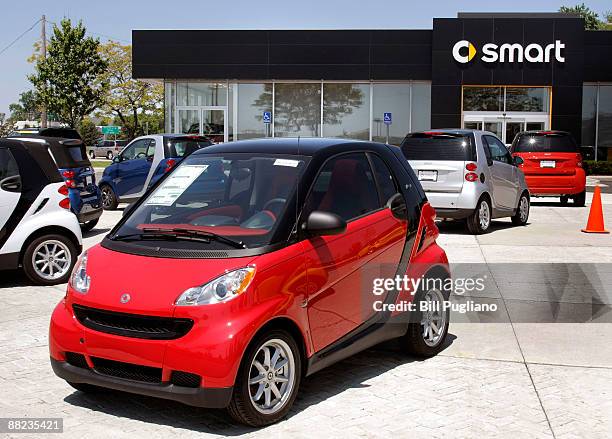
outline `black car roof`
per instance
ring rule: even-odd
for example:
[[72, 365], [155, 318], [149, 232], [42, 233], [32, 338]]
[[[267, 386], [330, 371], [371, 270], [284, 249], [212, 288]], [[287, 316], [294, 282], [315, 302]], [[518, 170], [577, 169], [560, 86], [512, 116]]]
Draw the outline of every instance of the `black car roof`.
[[[27, 137], [17, 137], [0, 139], [0, 147], [6, 147], [13, 151], [17, 151], [23, 154], [27, 154], [28, 160], [33, 160], [37, 166], [44, 174], [48, 181], [53, 182], [58, 182], [62, 181], [58, 168], [51, 155], [48, 150], [49, 144], [46, 139], [39, 136], [29, 136]], [[20, 172], [24, 171], [20, 166]], [[24, 169], [30, 169], [29, 166]], [[54, 137], [52, 140], [57, 141]]]
[[193, 154], [216, 154], [254, 152], [254, 153], [300, 155], [309, 156], [313, 156], [321, 154], [332, 154], [338, 152], [363, 149], [374, 150], [386, 149], [389, 146], [383, 144], [372, 142], [355, 140], [331, 138], [299, 138], [299, 143], [297, 138], [264, 138], [262, 139], [254, 139], [217, 144], [198, 150]]

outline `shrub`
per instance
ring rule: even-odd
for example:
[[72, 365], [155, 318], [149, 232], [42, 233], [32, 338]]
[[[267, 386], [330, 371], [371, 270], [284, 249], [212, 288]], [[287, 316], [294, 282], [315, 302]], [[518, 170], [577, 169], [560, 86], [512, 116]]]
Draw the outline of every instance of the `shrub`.
[[612, 175], [612, 161], [600, 161], [587, 160], [583, 161], [584, 168], [587, 175]]

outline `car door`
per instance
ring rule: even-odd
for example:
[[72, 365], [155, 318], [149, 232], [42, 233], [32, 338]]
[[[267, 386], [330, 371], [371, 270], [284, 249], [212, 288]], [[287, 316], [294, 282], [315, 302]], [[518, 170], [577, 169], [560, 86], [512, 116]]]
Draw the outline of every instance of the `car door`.
[[116, 178], [115, 182], [118, 190], [118, 195], [123, 197], [136, 194], [141, 190], [144, 185], [146, 178], [148, 169], [150, 169], [150, 163], [147, 158], [148, 145], [152, 139], [147, 138], [143, 139], [137, 139], [125, 148], [120, 155], [117, 165]]
[[6, 232], [4, 226], [16, 207], [21, 195], [21, 179], [17, 162], [8, 148], [0, 148], [0, 239]]
[[508, 150], [501, 140], [491, 135], [482, 136], [484, 148], [488, 147], [490, 155], [493, 164], [489, 167], [492, 181], [492, 194], [496, 207], [501, 207], [507, 209], [511, 209], [515, 207], [516, 203], [518, 186], [517, 181], [516, 168], [513, 164], [512, 159]]
[[307, 309], [312, 340], [316, 351], [321, 350], [360, 325], [371, 314], [368, 308], [372, 287], [372, 278], [380, 274], [367, 263], [380, 255], [386, 247], [384, 235], [389, 233], [390, 223], [385, 223], [385, 217], [369, 161], [364, 152], [342, 154], [330, 159], [322, 166], [305, 203], [303, 218], [315, 209], [335, 213], [347, 221], [347, 229], [343, 234], [310, 238], [304, 241], [307, 276]]

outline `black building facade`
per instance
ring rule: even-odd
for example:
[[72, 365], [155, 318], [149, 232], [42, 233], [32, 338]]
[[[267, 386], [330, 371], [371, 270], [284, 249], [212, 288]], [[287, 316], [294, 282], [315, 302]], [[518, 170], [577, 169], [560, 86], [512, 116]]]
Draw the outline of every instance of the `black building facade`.
[[[133, 74], [135, 78], [162, 80], [166, 83], [166, 129], [175, 132], [198, 131], [226, 141], [251, 137], [301, 135], [353, 137], [396, 142], [411, 130], [448, 127], [464, 127], [486, 129], [497, 133], [506, 143], [510, 143], [515, 133], [525, 129], [557, 129], [571, 132], [580, 144], [599, 150], [598, 157], [605, 158], [612, 143], [612, 32], [585, 31], [583, 19], [562, 14], [470, 14], [451, 18], [433, 19], [433, 30], [215, 30], [133, 30]], [[383, 116], [391, 112], [391, 125]]]

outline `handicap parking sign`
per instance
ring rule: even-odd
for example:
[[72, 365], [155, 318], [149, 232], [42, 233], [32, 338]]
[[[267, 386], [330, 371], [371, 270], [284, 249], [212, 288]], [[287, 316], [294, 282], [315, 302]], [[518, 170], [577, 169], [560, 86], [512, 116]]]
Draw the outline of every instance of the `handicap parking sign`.
[[267, 111], [264, 111], [263, 114], [263, 122], [266, 124], [270, 124], [271, 122], [271, 112]]
[[392, 124], [392, 113], [390, 112], [385, 112], [384, 115], [383, 119], [384, 123], [385, 124], [389, 125]]

